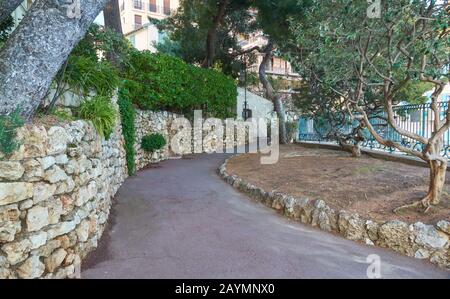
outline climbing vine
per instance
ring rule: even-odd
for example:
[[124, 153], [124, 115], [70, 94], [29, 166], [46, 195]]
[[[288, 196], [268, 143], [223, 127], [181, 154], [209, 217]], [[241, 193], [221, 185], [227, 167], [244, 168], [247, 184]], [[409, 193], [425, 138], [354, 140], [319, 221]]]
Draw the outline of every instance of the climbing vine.
[[122, 133], [124, 137], [125, 143], [126, 158], [128, 170], [129, 175], [133, 175], [136, 171], [135, 158], [135, 142], [136, 138], [135, 131], [135, 109], [132, 102], [129, 97], [129, 91], [125, 88], [121, 88], [119, 91], [119, 97], [118, 101], [119, 109], [121, 117], [122, 125]]

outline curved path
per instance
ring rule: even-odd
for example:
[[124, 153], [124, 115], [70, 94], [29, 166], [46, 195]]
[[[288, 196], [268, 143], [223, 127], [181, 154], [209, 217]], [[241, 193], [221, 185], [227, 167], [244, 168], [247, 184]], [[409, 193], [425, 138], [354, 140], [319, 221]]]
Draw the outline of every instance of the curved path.
[[225, 159], [225, 155], [200, 155], [190, 159], [163, 161], [158, 168], [151, 168], [140, 172], [137, 176], [129, 178], [119, 191], [112, 213], [110, 229], [106, 230], [99, 247], [83, 265], [82, 278], [274, 278], [366, 278], [366, 256], [377, 253], [381, 258], [381, 273], [383, 278], [450, 278], [450, 274], [428, 263], [406, 257], [384, 249], [366, 246], [303, 225], [280, 217], [273, 211], [252, 201], [222, 181], [216, 173], [217, 168]]

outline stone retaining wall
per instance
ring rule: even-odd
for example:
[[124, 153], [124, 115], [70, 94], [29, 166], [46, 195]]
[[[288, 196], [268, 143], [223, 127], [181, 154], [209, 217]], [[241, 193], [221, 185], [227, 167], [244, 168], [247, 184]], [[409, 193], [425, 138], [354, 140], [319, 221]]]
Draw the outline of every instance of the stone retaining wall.
[[[109, 215], [113, 197], [128, 175], [120, 120], [108, 141], [99, 136], [91, 123], [81, 120], [67, 123], [50, 127], [34, 124], [28, 124], [18, 130], [18, 140], [21, 145], [19, 149], [7, 158], [0, 154], [0, 278], [71, 278], [79, 276], [81, 260], [95, 247], [105, 228]], [[136, 120], [136, 161], [137, 169], [142, 169], [150, 163], [158, 162], [173, 156], [169, 142], [176, 132], [171, 131], [171, 123], [178, 115], [166, 112], [137, 111]], [[144, 152], [141, 148], [142, 136], [153, 133], [160, 133], [165, 136], [168, 144], [165, 148], [152, 154]], [[206, 139], [205, 152], [218, 141], [219, 136], [211, 136]], [[202, 142], [194, 138], [193, 142], [184, 144], [183, 152], [191, 153], [191, 147]], [[239, 140], [238, 145], [246, 141]]]
[[[173, 134], [171, 134], [170, 129], [173, 119], [180, 117], [176, 114], [165, 112], [142, 111], [137, 109], [136, 112], [135, 126], [136, 130], [136, 138], [135, 147], [136, 155], [135, 157], [136, 169], [139, 170], [145, 167], [149, 164], [159, 162], [167, 159], [173, 155], [170, 150], [170, 141]], [[161, 150], [156, 151], [153, 153], [146, 152], [141, 147], [142, 138], [145, 136], [154, 133], [159, 133], [163, 135], [167, 141], [167, 145]]]
[[410, 224], [399, 221], [391, 221], [383, 223], [361, 218], [358, 214], [353, 214], [346, 211], [336, 211], [332, 209], [322, 200], [312, 200], [308, 198], [298, 198], [276, 191], [268, 192], [243, 180], [235, 175], [228, 174], [226, 167], [228, 159], [219, 169], [219, 173], [224, 180], [235, 188], [245, 193], [255, 200], [278, 211], [284, 215], [299, 222], [317, 227], [325, 231], [337, 233], [348, 239], [382, 247], [389, 248], [406, 255], [420, 259], [425, 259], [450, 270], [450, 222], [443, 220], [438, 222], [435, 226], [419, 223]]
[[[172, 125], [174, 120], [184, 116], [168, 112], [162, 112], [144, 111], [137, 109], [135, 122], [136, 132], [135, 150], [136, 152], [135, 161], [137, 170], [144, 168], [150, 163], [156, 163], [178, 155], [174, 153], [171, 147], [172, 138], [177, 134], [183, 134], [178, 130], [173, 130]], [[222, 137], [210, 131], [210, 128], [204, 128], [203, 134], [195, 134], [192, 127], [192, 131], [187, 131], [182, 136], [184, 141], [178, 144], [182, 153], [186, 154], [190, 154], [194, 153], [194, 149], [200, 149], [195, 153], [207, 153], [215, 151], [220, 140], [223, 139], [223, 144], [233, 144], [238, 147], [246, 144], [245, 135], [237, 135]], [[144, 151], [141, 147], [142, 138], [146, 135], [154, 133], [159, 133], [164, 136], [167, 142], [166, 146], [162, 149], [151, 153]]]
[[80, 262], [97, 244], [108, 219], [112, 198], [126, 177], [127, 173], [121, 128], [119, 123], [108, 141], [103, 140], [96, 132], [95, 128], [89, 123], [79, 120], [60, 126], [54, 126], [47, 129], [39, 125], [27, 125], [19, 130], [18, 136], [22, 146], [7, 160], [0, 161], [0, 278], [58, 278], [73, 277], [79, 274]]

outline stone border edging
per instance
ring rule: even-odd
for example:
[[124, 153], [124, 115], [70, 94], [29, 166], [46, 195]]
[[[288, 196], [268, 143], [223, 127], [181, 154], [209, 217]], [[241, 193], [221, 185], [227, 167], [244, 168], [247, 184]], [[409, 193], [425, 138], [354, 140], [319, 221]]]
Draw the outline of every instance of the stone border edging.
[[218, 170], [219, 174], [225, 181], [236, 189], [247, 194], [251, 198], [262, 203], [268, 207], [276, 210], [289, 218], [325, 231], [336, 233], [350, 240], [362, 242], [368, 245], [388, 248], [408, 256], [428, 260], [450, 271], [450, 222], [443, 220], [438, 222], [436, 226], [424, 224], [420, 222], [410, 224], [396, 220], [381, 223], [368, 219], [363, 219], [357, 214], [353, 214], [344, 210], [337, 212], [329, 207], [323, 199], [312, 200], [305, 197], [299, 198], [277, 191], [268, 192], [254, 185], [249, 183], [235, 175], [230, 175], [227, 171], [227, 163], [236, 155], [225, 160]]

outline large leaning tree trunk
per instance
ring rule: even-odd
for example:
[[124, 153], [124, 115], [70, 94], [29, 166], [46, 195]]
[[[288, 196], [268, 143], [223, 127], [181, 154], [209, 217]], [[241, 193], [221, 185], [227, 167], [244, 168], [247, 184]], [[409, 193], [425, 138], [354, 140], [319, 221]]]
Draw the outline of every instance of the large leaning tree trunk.
[[274, 107], [276, 112], [279, 119], [280, 139], [280, 144], [288, 144], [287, 138], [286, 121], [286, 114], [280, 97], [276, 93], [272, 85], [268, 79], [266, 71], [269, 62], [273, 55], [274, 45], [273, 47], [273, 42], [269, 40], [268, 45], [264, 48], [263, 53], [264, 56], [259, 68], [259, 78], [263, 86], [266, 91], [267, 97], [274, 103]]
[[7, 20], [8, 18], [14, 11], [23, 1], [24, 0], [0, 0], [0, 24], [1, 24]]
[[213, 18], [213, 22], [211, 28], [210, 27], [207, 34], [206, 47], [206, 57], [202, 65], [203, 68], [209, 68], [213, 66], [213, 64], [216, 52], [216, 47], [215, 49], [217, 32], [219, 26], [223, 21], [226, 11], [228, 5], [230, 1], [228, 0], [220, 0], [218, 3], [218, 10], [217, 14]]
[[31, 7], [29, 11], [0, 52], [0, 115], [10, 113], [19, 108], [22, 116], [29, 120], [33, 115], [46, 93], [51, 84], [52, 80], [75, 46], [84, 36], [88, 28], [106, 4], [107, 0], [79, 0], [71, 2], [59, 1], [37, 0]]

